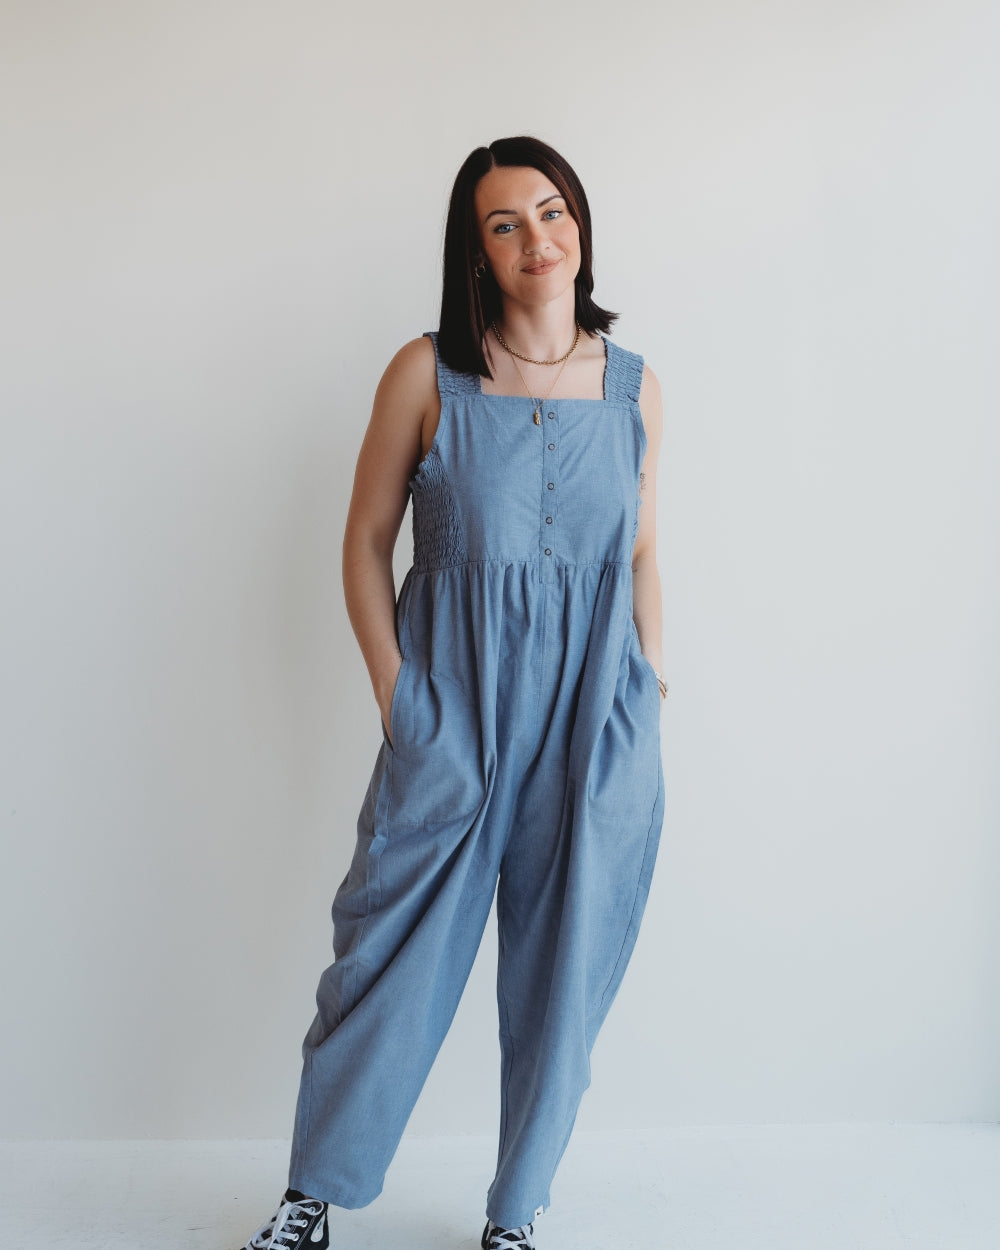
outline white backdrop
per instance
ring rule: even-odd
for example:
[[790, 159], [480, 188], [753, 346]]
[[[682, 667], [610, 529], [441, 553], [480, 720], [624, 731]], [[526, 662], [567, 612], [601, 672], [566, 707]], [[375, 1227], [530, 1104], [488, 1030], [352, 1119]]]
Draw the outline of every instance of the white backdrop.
[[[687, 1122], [996, 1119], [1000, 1114], [1000, 846], [999, 494], [995, 396], [998, 176], [995, 154], [997, 9], [986, 2], [656, 0], [617, 4], [471, 6], [464, 0], [380, 4], [6, 0], [0, 6], [3, 255], [2, 416], [3, 1028], [2, 1136], [287, 1136], [315, 983], [330, 956], [329, 902], [347, 866], [357, 815], [380, 739], [379, 717], [341, 599], [340, 545], [354, 463], [379, 373], [401, 343], [436, 324], [441, 238], [449, 183], [468, 150], [503, 134], [537, 133], [576, 165], [593, 202], [598, 301], [623, 313], [615, 338], [648, 358], [665, 389], [660, 528], [670, 698], [662, 715], [668, 811], [654, 889], [634, 965], [599, 1043], [580, 1126], [619, 1127]], [[414, 1133], [488, 1131], [496, 1123], [497, 1049], [490, 932], [458, 1019], [410, 1127]], [[407, 518], [396, 573], [410, 563]]]

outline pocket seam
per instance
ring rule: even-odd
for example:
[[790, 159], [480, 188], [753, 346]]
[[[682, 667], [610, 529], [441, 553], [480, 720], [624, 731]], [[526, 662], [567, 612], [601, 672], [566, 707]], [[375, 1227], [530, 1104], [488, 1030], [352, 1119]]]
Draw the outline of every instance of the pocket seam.
[[403, 674], [404, 669], [408, 661], [408, 657], [403, 654], [397, 674], [389, 709], [389, 727], [383, 726], [389, 748], [395, 755], [398, 741], [398, 704], [400, 699]]
[[638, 658], [648, 671], [657, 687], [657, 692], [659, 696], [659, 678], [655, 669], [651, 662], [642, 651], [635, 623], [634, 618], [630, 616], [630, 627], [632, 635], [635, 641]]

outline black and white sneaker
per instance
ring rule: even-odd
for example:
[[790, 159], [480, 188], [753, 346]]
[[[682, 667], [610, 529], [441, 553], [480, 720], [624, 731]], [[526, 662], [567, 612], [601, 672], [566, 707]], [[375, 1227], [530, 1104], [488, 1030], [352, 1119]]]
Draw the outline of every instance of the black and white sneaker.
[[328, 1204], [322, 1201], [308, 1198], [290, 1200], [287, 1195], [277, 1213], [271, 1239], [267, 1244], [269, 1250], [329, 1250], [329, 1230], [327, 1214]]
[[290, 1190], [285, 1192], [278, 1210], [251, 1238], [240, 1250], [289, 1250], [300, 1247], [304, 1250], [329, 1250], [329, 1238], [326, 1203], [304, 1197], [292, 1199]]
[[516, 1229], [505, 1229], [496, 1225], [489, 1219], [483, 1231], [481, 1242], [481, 1250], [535, 1250], [533, 1238], [533, 1223]]

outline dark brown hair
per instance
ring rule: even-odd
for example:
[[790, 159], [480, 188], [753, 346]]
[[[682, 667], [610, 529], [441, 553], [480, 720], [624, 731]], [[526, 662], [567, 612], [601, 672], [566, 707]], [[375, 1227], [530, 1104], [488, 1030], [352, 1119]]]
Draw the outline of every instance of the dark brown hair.
[[500, 316], [502, 307], [500, 290], [491, 272], [477, 279], [474, 272], [476, 258], [482, 255], [481, 235], [474, 204], [475, 189], [483, 176], [494, 167], [531, 167], [543, 173], [558, 189], [579, 229], [581, 261], [575, 284], [575, 316], [584, 332], [608, 332], [618, 315], [601, 308], [593, 301], [592, 243], [590, 210], [582, 184], [569, 163], [549, 145], [529, 135], [499, 139], [470, 153], [458, 171], [451, 194], [445, 230], [442, 303], [438, 340], [439, 351], [445, 364], [461, 372], [492, 376], [483, 349], [483, 339], [490, 322]]

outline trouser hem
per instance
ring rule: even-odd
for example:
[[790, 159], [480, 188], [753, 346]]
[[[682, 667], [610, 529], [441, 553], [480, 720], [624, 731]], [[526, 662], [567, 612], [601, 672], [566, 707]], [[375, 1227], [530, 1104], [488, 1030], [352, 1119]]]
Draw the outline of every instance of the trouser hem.
[[382, 1186], [359, 1195], [358, 1191], [336, 1186], [313, 1178], [306, 1173], [292, 1172], [289, 1176], [289, 1188], [295, 1189], [311, 1198], [348, 1210], [356, 1210], [370, 1205], [382, 1192]]
[[486, 1217], [499, 1227], [507, 1229], [515, 1229], [534, 1223], [538, 1217], [538, 1211], [547, 1212], [549, 1205], [547, 1196], [545, 1201], [536, 1202], [531, 1208], [494, 1206], [491, 1202], [487, 1202]]

